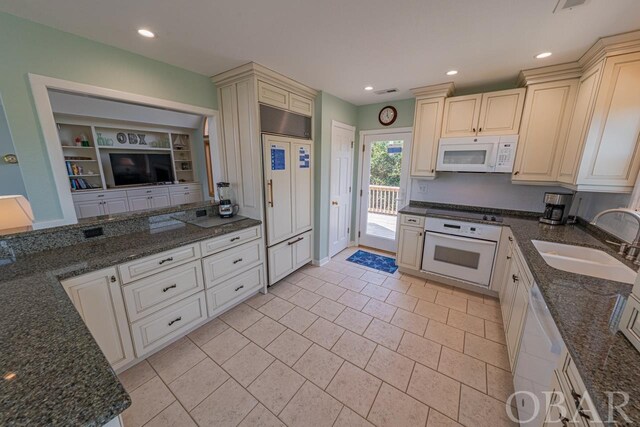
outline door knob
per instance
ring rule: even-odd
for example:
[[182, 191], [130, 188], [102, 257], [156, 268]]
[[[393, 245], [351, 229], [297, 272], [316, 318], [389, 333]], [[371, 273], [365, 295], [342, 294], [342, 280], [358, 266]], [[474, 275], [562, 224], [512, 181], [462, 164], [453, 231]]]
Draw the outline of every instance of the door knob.
[[333, 204], [331, 205], [338, 205], [338, 203], [339, 202], [335, 201], [330, 202]]

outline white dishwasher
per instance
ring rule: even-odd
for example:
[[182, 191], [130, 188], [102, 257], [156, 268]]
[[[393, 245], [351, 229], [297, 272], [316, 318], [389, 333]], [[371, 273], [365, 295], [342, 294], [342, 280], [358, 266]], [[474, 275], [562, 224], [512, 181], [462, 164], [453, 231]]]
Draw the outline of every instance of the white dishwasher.
[[514, 375], [514, 387], [517, 394], [516, 400], [521, 427], [542, 427], [546, 412], [546, 400], [545, 392], [550, 392], [554, 371], [558, 366], [562, 352], [564, 348], [564, 343], [537, 285], [534, 283], [530, 291], [528, 308]]

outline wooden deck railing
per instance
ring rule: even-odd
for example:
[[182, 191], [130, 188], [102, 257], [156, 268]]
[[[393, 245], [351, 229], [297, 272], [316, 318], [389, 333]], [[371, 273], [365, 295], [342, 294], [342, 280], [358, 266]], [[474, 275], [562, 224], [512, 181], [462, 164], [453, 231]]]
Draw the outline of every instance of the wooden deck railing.
[[368, 212], [393, 215], [397, 214], [398, 205], [397, 200], [399, 193], [399, 187], [375, 185], [369, 185], [369, 201]]

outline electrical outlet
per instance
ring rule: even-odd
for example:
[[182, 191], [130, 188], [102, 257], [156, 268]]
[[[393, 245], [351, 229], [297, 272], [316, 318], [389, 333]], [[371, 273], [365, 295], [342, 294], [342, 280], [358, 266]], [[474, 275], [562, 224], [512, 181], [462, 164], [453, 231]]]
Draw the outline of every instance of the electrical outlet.
[[422, 194], [427, 194], [427, 183], [425, 182], [419, 182], [418, 187], [418, 192]]
[[103, 228], [101, 227], [98, 227], [94, 228], [83, 230], [83, 231], [85, 238], [92, 238], [104, 235]]

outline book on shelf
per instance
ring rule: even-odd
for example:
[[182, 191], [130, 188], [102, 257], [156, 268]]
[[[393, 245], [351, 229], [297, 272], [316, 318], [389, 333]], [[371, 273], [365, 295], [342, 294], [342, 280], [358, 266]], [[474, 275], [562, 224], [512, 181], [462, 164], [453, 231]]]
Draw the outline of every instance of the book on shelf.
[[89, 182], [82, 178], [75, 178], [71, 179], [71, 186], [73, 190], [82, 190], [98, 188], [90, 184]]

